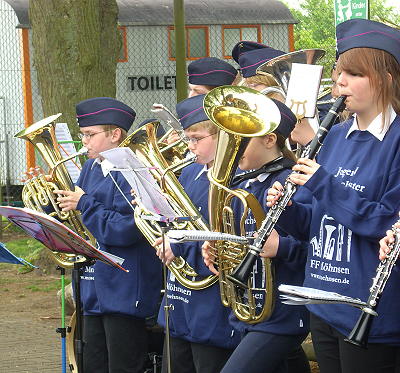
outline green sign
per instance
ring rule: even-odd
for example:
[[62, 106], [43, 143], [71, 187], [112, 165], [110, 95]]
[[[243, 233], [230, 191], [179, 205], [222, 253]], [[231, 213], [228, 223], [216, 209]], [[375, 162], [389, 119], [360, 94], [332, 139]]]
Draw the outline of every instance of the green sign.
[[368, 0], [334, 0], [335, 8], [335, 23], [336, 25], [347, 20], [355, 18], [360, 18], [369, 19], [369, 4]]

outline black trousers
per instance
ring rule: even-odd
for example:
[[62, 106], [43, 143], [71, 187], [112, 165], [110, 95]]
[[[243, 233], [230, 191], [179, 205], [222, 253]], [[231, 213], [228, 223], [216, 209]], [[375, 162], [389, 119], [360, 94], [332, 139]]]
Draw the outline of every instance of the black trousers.
[[306, 334], [298, 336], [282, 335], [277, 335], [269, 333], [252, 331], [247, 333], [233, 353], [221, 372], [222, 373], [310, 373], [309, 363], [301, 346], [302, 341], [306, 338]]
[[113, 315], [103, 315], [99, 316], [84, 316], [83, 327], [83, 335], [84, 347], [83, 351], [84, 373], [142, 373], [145, 360], [147, 356], [147, 331], [145, 325], [145, 320], [127, 316]]
[[[170, 337], [171, 373], [219, 373], [231, 354], [233, 350], [207, 345], [190, 342], [178, 338]], [[167, 362], [166, 336], [164, 342], [162, 373], [168, 373]]]
[[398, 347], [382, 344], [368, 344], [368, 348], [366, 349], [350, 344], [344, 341], [346, 337], [341, 334], [315, 315], [311, 314], [311, 331], [315, 352], [321, 373], [353, 373], [357, 372], [368, 373], [400, 373], [400, 347]]

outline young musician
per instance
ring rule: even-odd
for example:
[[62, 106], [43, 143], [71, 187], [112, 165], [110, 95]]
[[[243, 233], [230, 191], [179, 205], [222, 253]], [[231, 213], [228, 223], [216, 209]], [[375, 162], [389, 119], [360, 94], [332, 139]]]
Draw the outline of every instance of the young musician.
[[161, 285], [161, 269], [156, 253], [136, 227], [132, 210], [126, 199], [130, 194], [130, 187], [120, 172], [112, 172], [113, 165], [101, 157], [100, 152], [117, 147], [125, 137], [135, 118], [135, 111], [120, 101], [105, 96], [82, 101], [75, 106], [83, 144], [88, 150], [89, 159], [83, 166], [75, 191], [54, 191], [64, 196], [57, 198], [64, 211], [76, 209], [81, 211], [83, 222], [94, 236], [100, 249], [106, 252], [124, 258], [123, 267], [130, 271], [127, 273], [98, 261], [92, 266], [86, 266], [81, 279], [81, 289], [84, 324], [83, 336], [84, 344], [84, 373], [123, 373], [142, 372], [147, 350], [147, 332], [145, 326], [145, 318], [155, 314], [158, 304]]
[[[347, 96], [345, 107], [356, 115], [331, 129], [316, 160], [300, 159], [293, 170], [302, 172], [292, 176], [291, 180], [302, 187], [279, 221], [279, 226], [296, 237], [310, 241], [304, 286], [335, 292], [366, 301], [369, 295], [369, 289], [378, 264], [378, 240], [396, 220], [400, 205], [399, 195], [400, 191], [400, 110], [400, 31], [374, 21], [359, 19], [352, 19], [338, 25], [336, 30], [339, 59], [337, 65], [339, 94]], [[385, 288], [376, 311], [378, 315], [373, 320], [368, 342], [368, 351], [343, 341], [355, 325], [360, 315], [360, 310], [344, 305], [308, 305], [311, 314], [311, 329], [318, 362], [322, 373], [331, 372], [395, 372], [395, 368], [400, 366], [400, 303], [397, 298], [400, 291], [400, 272], [394, 271]], [[280, 184], [276, 183], [269, 191], [267, 200], [269, 205], [273, 204], [282, 189]], [[312, 198], [304, 198], [302, 191], [311, 194]]]
[[[220, 299], [218, 283], [202, 290], [191, 290], [180, 284], [175, 278], [173, 274], [168, 272], [167, 293], [168, 301], [171, 305], [169, 313], [170, 339], [171, 347], [170, 352], [172, 373], [218, 373], [221, 369], [239, 341], [239, 336], [228, 323], [229, 309], [223, 306]], [[209, 182], [207, 176], [208, 169], [212, 166], [216, 146], [218, 129], [208, 118], [203, 109], [203, 94], [182, 101], [176, 106], [176, 110], [186, 134], [189, 150], [197, 155], [197, 163], [184, 168], [179, 179], [189, 197], [198, 208], [204, 219], [208, 222], [208, 192]], [[167, 265], [177, 256], [183, 257], [195, 270], [201, 276], [208, 276], [212, 274], [203, 263], [201, 253], [201, 243], [192, 242], [184, 244], [167, 244], [165, 258]], [[165, 319], [164, 301], [159, 314], [158, 323], [165, 327]], [[164, 344], [163, 372], [167, 372], [167, 352]], [[163, 252], [161, 246], [158, 253], [162, 260]]]
[[231, 54], [232, 58], [235, 62], [239, 64], [239, 58], [242, 54], [256, 49], [269, 48], [268, 46], [257, 42], [252, 41], [242, 40], [237, 43], [233, 48]]
[[[223, 60], [213, 57], [204, 57], [206, 58], [201, 58], [192, 62], [188, 65], [188, 73], [189, 89], [188, 98], [199, 95], [206, 94], [214, 88], [224, 85], [231, 85], [234, 81], [238, 73], [237, 69], [227, 62]], [[168, 136], [167, 143], [170, 144], [179, 140], [178, 134], [174, 131]]]
[[232, 65], [225, 61], [214, 57], [205, 57], [191, 62], [188, 66], [189, 94], [189, 98], [201, 94], [205, 94], [215, 87], [225, 85], [231, 85], [235, 79], [237, 74], [237, 70]]
[[[168, 273], [167, 290], [168, 303], [171, 305], [169, 313], [171, 371], [175, 373], [219, 373], [228, 358], [239, 341], [239, 336], [228, 322], [229, 309], [222, 305], [220, 298], [218, 282], [210, 287], [202, 290], [191, 290], [182, 285], [177, 281], [172, 273]], [[208, 169], [212, 166], [216, 147], [218, 129], [207, 117], [203, 108], [203, 94], [184, 100], [177, 104], [176, 110], [187, 137], [189, 150], [197, 156], [197, 163], [184, 168], [179, 179], [189, 197], [198, 208], [204, 219], [208, 222], [208, 195], [209, 181], [207, 175]], [[193, 242], [191, 243], [166, 245], [165, 263], [169, 264], [175, 257], [181, 256], [191, 265], [200, 276], [208, 276], [212, 274], [203, 263], [201, 252], [201, 243]], [[160, 310], [158, 321], [165, 328], [165, 319], [164, 300]], [[162, 371], [167, 373], [167, 351], [164, 344], [163, 367]], [[163, 251], [160, 245], [158, 253], [162, 260]]]
[[[269, 243], [275, 252], [279, 246], [278, 256], [273, 260], [275, 285], [274, 308], [272, 315], [266, 320], [255, 324], [251, 324], [240, 321], [232, 314], [230, 318], [231, 323], [242, 336], [242, 340], [220, 373], [265, 373], [286, 372], [301, 373], [310, 371], [308, 361], [301, 347], [302, 342], [308, 334], [309, 328], [309, 316], [305, 306], [293, 307], [284, 304], [279, 300], [277, 288], [281, 283], [289, 283], [293, 285], [301, 285], [304, 279], [304, 273], [302, 269], [305, 265], [306, 253], [306, 244], [289, 237], [281, 231], [275, 232]], [[284, 181], [295, 163], [293, 154], [285, 145], [285, 141], [294, 127], [297, 120], [294, 114], [281, 102], [274, 100], [281, 113], [281, 121], [277, 129], [272, 133], [264, 136], [252, 138], [239, 162], [239, 166], [241, 170], [251, 171], [235, 177], [234, 182], [234, 188], [244, 189], [252, 194], [263, 204], [267, 188], [276, 180]], [[253, 276], [256, 287], [263, 288], [263, 261], [259, 258], [254, 269]], [[252, 237], [257, 229], [254, 217], [250, 214], [245, 221], [246, 236]], [[233, 206], [236, 220], [241, 217], [243, 208], [241, 203], [234, 203]], [[257, 298], [257, 309], [263, 306], [264, 292], [260, 291]], [[263, 254], [266, 258], [270, 255], [268, 251]], [[210, 258], [206, 256], [206, 261], [209, 265]]]
[[[255, 72], [259, 66], [272, 59], [285, 54], [285, 52], [269, 47], [264, 48], [256, 49], [239, 54], [238, 61], [240, 68], [241, 74], [244, 80], [243, 85], [258, 91], [263, 91], [265, 88], [273, 86], [278, 86], [278, 84], [274, 77], [270, 76], [263, 75], [259, 75]], [[274, 98], [278, 97], [272, 96]]]

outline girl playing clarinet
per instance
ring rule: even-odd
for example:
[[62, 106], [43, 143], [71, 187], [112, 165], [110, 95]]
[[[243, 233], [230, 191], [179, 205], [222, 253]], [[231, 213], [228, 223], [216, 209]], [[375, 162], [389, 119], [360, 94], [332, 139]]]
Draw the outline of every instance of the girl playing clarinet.
[[[291, 180], [302, 187], [293, 199], [291, 206], [286, 209], [278, 223], [279, 227], [299, 239], [310, 240], [304, 285], [366, 300], [378, 261], [379, 240], [395, 220], [400, 207], [400, 117], [400, 31], [374, 21], [359, 19], [353, 19], [337, 25], [336, 33], [339, 58], [337, 64], [339, 94], [346, 96], [346, 108], [356, 114], [343, 123], [335, 126], [328, 135], [316, 160], [300, 159], [293, 169], [299, 173], [291, 175]], [[311, 315], [311, 331], [321, 373], [380, 372], [394, 372], [400, 363], [400, 303], [398, 299], [400, 288], [400, 275], [398, 271], [390, 279], [377, 307], [378, 317], [374, 318], [368, 341], [368, 350], [346, 343], [345, 339], [356, 323], [361, 311], [346, 305], [308, 305]], [[282, 192], [282, 185], [276, 182], [268, 193], [267, 202], [270, 207]]]

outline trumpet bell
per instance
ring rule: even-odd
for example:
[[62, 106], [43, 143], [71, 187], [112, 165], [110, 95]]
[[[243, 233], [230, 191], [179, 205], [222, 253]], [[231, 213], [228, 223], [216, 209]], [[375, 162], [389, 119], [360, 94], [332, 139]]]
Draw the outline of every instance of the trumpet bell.
[[226, 132], [244, 137], [262, 136], [272, 132], [278, 127], [281, 119], [280, 111], [273, 101], [257, 91], [247, 87], [227, 86], [220, 86], [212, 90], [205, 96], [203, 104], [206, 115], [220, 128]]
[[278, 83], [280, 87], [284, 90], [285, 94], [287, 93], [290, 77], [292, 65], [293, 63], [306, 64], [315, 64], [325, 55], [325, 51], [321, 49], [306, 49], [285, 54], [272, 59], [259, 66], [256, 71], [257, 74], [262, 75], [269, 75], [273, 77]]

